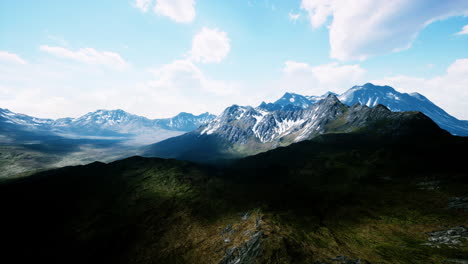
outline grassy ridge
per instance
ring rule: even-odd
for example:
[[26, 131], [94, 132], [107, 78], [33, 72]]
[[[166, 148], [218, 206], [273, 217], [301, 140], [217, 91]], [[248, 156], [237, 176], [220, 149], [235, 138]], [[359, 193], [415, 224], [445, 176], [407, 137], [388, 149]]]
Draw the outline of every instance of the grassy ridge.
[[[449, 197], [465, 196], [468, 188], [467, 169], [457, 150], [466, 150], [468, 142], [465, 138], [450, 137], [409, 139], [399, 141], [375, 139], [369, 136], [334, 134], [267, 152], [218, 168], [174, 160], [154, 159], [135, 157], [107, 164], [98, 163], [43, 172], [27, 178], [11, 180], [0, 184], [0, 206], [2, 213], [0, 220], [1, 241], [7, 245], [2, 258], [18, 263], [46, 260], [50, 263], [219, 263], [229, 248], [240, 246], [249, 239], [248, 232], [253, 232], [256, 219], [261, 219], [262, 251], [256, 263], [312, 263], [316, 261], [329, 262], [330, 258], [343, 255], [353, 258], [361, 258], [373, 263], [440, 263], [447, 259], [468, 259], [468, 246], [432, 248], [422, 244], [427, 240], [427, 232], [462, 225], [468, 225], [468, 212], [446, 209]], [[430, 191], [417, 189], [419, 181], [440, 180], [439, 189]], [[226, 243], [223, 232], [229, 225], [235, 230]], [[246, 220], [241, 219], [246, 212], [250, 213]]]

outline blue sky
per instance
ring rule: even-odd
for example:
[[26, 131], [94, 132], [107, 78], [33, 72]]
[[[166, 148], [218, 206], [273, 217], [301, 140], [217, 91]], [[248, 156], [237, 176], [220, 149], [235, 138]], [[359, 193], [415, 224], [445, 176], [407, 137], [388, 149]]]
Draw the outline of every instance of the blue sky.
[[0, 2], [0, 107], [36, 116], [55, 118], [67, 116], [78, 116], [100, 108], [119, 109], [153, 118], [171, 116], [183, 111], [196, 113], [209, 112], [218, 113], [231, 104], [245, 104], [256, 105], [263, 101], [273, 101], [287, 91], [310, 95], [320, 95], [329, 90], [340, 93], [354, 85], [372, 82], [391, 85], [401, 92], [420, 92], [458, 118], [468, 120], [468, 26], [468, 2], [461, 0], [446, 1], [428, 0], [367, 1], [309, 0], [286, 1], [282, 0], [244, 0], [228, 1], [206, 0], [164, 0], [36, 1], [17, 0]]

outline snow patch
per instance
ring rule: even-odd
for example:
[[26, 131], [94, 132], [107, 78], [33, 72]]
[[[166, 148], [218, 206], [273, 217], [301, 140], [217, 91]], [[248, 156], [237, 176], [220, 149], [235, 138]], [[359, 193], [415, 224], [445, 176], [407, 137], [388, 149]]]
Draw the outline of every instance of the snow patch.
[[259, 110], [256, 111], [260, 114], [259, 115], [255, 115], [252, 117], [256, 119], [256, 121], [253, 127], [252, 126], [252, 131], [257, 138], [263, 143], [267, 142], [266, 141], [266, 139], [265, 139], [261, 136], [259, 131], [258, 130], [258, 125], [261, 123], [265, 116], [269, 114], [270, 113], [265, 111]]
[[279, 122], [276, 119], [276, 125], [275, 132], [278, 136], [276, 137], [280, 137], [286, 134], [287, 134], [293, 129], [301, 125], [307, 121], [308, 120], [302, 119], [294, 120], [290, 119], [286, 119]]

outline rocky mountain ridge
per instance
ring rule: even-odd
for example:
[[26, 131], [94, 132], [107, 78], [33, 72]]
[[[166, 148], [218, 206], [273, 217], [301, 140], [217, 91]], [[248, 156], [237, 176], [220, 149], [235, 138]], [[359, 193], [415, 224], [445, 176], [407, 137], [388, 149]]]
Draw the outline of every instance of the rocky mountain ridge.
[[192, 132], [151, 145], [146, 150], [146, 155], [151, 156], [197, 160], [212, 159], [218, 157], [227, 158], [251, 155], [281, 146], [310, 139], [322, 134], [337, 133], [364, 132], [395, 137], [420, 133], [421, 135], [437, 133], [445, 134], [430, 118], [419, 112], [393, 112], [386, 107], [379, 104], [373, 107], [357, 104], [350, 106], [343, 104], [335, 94], [329, 94], [324, 98], [306, 108], [288, 107], [268, 111], [263, 104], [258, 107], [242, 106], [234, 105], [225, 109], [223, 113], [207, 124]]

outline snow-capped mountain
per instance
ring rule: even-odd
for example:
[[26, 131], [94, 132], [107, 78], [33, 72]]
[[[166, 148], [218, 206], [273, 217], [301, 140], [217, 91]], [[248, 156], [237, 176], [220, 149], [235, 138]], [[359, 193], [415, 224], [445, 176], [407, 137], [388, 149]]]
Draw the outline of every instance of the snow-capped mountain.
[[120, 136], [124, 135], [148, 133], [155, 128], [150, 119], [128, 113], [122, 110], [96, 110], [98, 111], [88, 113], [78, 118], [65, 118], [59, 119], [53, 122], [53, 131], [60, 133], [66, 133], [87, 136]]
[[140, 143], [152, 143], [193, 130], [214, 118], [213, 115], [206, 113], [196, 116], [188, 113], [182, 113], [172, 118], [160, 119], [150, 119], [128, 113], [122, 110], [99, 110], [89, 113], [77, 118], [62, 118], [57, 120], [36, 118], [27, 115], [14, 113], [6, 109], [0, 109], [0, 124], [4, 131], [7, 128], [12, 131], [24, 131], [43, 135], [45, 134], [73, 138], [119, 138], [123, 139], [138, 138], [143, 139]]
[[150, 146], [146, 150], [146, 155], [160, 157], [186, 159], [200, 161], [207, 161], [211, 159], [228, 158], [250, 155], [278, 147], [313, 138], [319, 135], [329, 133], [344, 133], [356, 131], [369, 131], [374, 134], [396, 136], [418, 133], [424, 134], [433, 132], [444, 133], [431, 119], [419, 112], [393, 112], [384, 106], [379, 104], [371, 108], [364, 105], [356, 104], [350, 107], [344, 104], [333, 94], [328, 94], [326, 97], [304, 108], [297, 106], [290, 108], [285, 105], [275, 110], [269, 110], [265, 108], [265, 104], [255, 107], [234, 105], [225, 109], [223, 113], [207, 124], [192, 132], [165, 140]]
[[312, 104], [312, 102], [303, 96], [298, 94], [290, 93], [285, 93], [281, 98], [277, 100], [274, 104], [282, 106], [290, 105], [290, 104], [304, 108], [306, 108]]
[[49, 129], [53, 122], [53, 119], [45, 119], [37, 118], [26, 115], [13, 112], [7, 109], [0, 108], [0, 122], [4, 123], [4, 125], [15, 126], [22, 126], [26, 129], [32, 129], [30, 130], [39, 129]]
[[420, 111], [428, 116], [442, 128], [455, 135], [468, 136], [468, 121], [459, 120], [449, 114], [422, 95], [418, 93], [401, 93], [389, 86], [379, 86], [368, 83], [361, 86], [355, 86], [339, 96], [339, 98], [344, 104], [351, 105], [358, 103], [371, 107], [380, 104], [387, 106], [391, 111]]
[[463, 120], [459, 120], [449, 114], [422, 95], [418, 93], [401, 93], [389, 86], [379, 86], [369, 83], [359, 86], [355, 86], [340, 95], [330, 92], [320, 96], [304, 96], [296, 94], [287, 93], [280, 99], [273, 103], [262, 103], [262, 107], [268, 110], [273, 110], [289, 108], [291, 109], [299, 107], [306, 108], [318, 101], [324, 99], [327, 95], [332, 94], [336, 95], [344, 104], [351, 106], [357, 103], [371, 107], [381, 104], [386, 106], [392, 111], [398, 112], [407, 111], [418, 111], [423, 113], [429, 117], [442, 128], [455, 135], [468, 136], [468, 121]]
[[[248, 107], [243, 107], [235, 105], [227, 108], [224, 112], [201, 129], [200, 135], [209, 135], [214, 134], [227, 140], [232, 143], [237, 143], [244, 144], [251, 140], [257, 140], [263, 143], [275, 142], [285, 137], [291, 137], [292, 141], [297, 142], [308, 138], [313, 134], [319, 134], [325, 132], [325, 124], [335, 119], [337, 115], [342, 114], [345, 109], [336, 97], [332, 95], [320, 101], [313, 105], [299, 109], [283, 109], [271, 111], [266, 111], [260, 106], [256, 108]], [[292, 100], [288, 102], [296, 103]]]
[[165, 119], [159, 119], [155, 120], [155, 123], [163, 128], [170, 130], [185, 131], [192, 131], [214, 119], [216, 116], [211, 114], [207, 112], [196, 116], [190, 113], [182, 112], [174, 117]]

